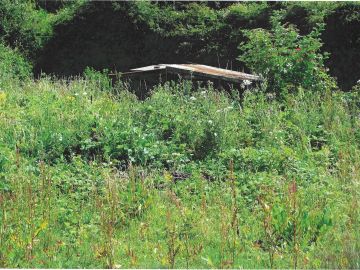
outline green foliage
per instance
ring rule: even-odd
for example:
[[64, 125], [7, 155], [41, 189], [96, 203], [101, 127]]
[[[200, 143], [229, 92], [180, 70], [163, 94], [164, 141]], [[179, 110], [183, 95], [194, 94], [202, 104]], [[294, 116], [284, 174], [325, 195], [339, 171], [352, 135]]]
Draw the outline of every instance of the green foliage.
[[52, 33], [52, 21], [53, 17], [45, 12], [46, 11], [36, 9], [34, 1], [19, 1], [3, 0], [0, 6], [0, 36], [2, 40], [13, 47], [17, 47], [28, 56], [32, 57], [36, 51], [43, 47], [45, 41], [51, 37]]
[[87, 67], [84, 72], [84, 76], [87, 81], [91, 84], [91, 88], [95, 88], [103, 91], [110, 90], [112, 87], [112, 82], [108, 76], [109, 72], [109, 71], [105, 69], [101, 72], [95, 70], [95, 69]]
[[14, 50], [0, 43], [0, 88], [4, 87], [5, 83], [11, 79], [16, 80], [23, 80], [30, 77], [31, 70], [31, 66], [23, 57], [18, 51], [19, 50]]
[[[357, 71], [349, 70], [349, 66], [356, 66], [359, 52], [357, 44], [358, 14], [359, 4], [354, 2], [338, 3], [320, 3], [282, 2], [270, 4], [263, 2], [254, 3], [208, 2], [187, 3], [175, 2], [154, 2], [146, 1], [102, 3], [83, 0], [71, 2], [63, 1], [18, 1], [3, 0], [0, 9], [0, 36], [3, 43], [19, 50], [34, 63], [36, 75], [42, 72], [60, 75], [79, 75], [89, 66], [101, 70], [109, 67], [123, 71], [131, 67], [157, 62], [182, 61], [193, 61], [240, 70], [246, 68], [246, 62], [237, 60], [239, 43], [247, 41], [242, 30], [261, 29], [271, 29], [271, 18], [280, 9], [285, 10], [281, 22], [295, 24], [302, 35], [309, 34], [320, 23], [324, 23], [325, 31], [321, 32], [323, 50], [331, 53], [325, 64], [332, 76], [336, 76], [341, 86], [348, 90], [352, 87], [358, 78]], [[320, 33], [315, 34], [314, 30], [311, 35], [316, 40], [320, 37]], [[314, 49], [318, 50], [321, 46], [314, 43]], [[140, 49], [144, 54], [139, 55]], [[47, 61], [51, 57], [51, 64]]]
[[147, 267], [244, 267], [359, 268], [359, 192], [357, 179], [359, 175], [359, 99], [355, 88], [353, 93], [304, 91], [285, 95], [280, 101], [261, 91], [246, 92], [242, 101], [214, 90], [211, 86], [194, 90], [188, 82], [171, 83], [156, 87], [148, 99], [141, 101], [121, 87], [107, 89], [105, 75], [88, 69], [85, 79], [75, 79], [71, 81], [55, 81], [45, 78], [20, 84], [8, 79], [0, 95], [0, 244], [0, 264], [4, 267]]
[[245, 62], [248, 67], [256, 73], [261, 75], [267, 80], [268, 86], [270, 91], [278, 93], [292, 91], [301, 87], [305, 89], [311, 89], [314, 91], [321, 91], [335, 87], [333, 79], [328, 75], [324, 66], [324, 59], [326, 55], [320, 52], [321, 44], [320, 35], [323, 25], [319, 25], [309, 34], [304, 36], [300, 36], [297, 29], [293, 26], [286, 26], [281, 24], [279, 15], [272, 17], [272, 31], [267, 31], [263, 29], [247, 30], [243, 30], [249, 41], [244, 43], [240, 47], [243, 52], [239, 59]]
[[262, 17], [266, 17], [266, 12], [268, 11], [269, 7], [268, 3], [264, 2], [254, 3], [240, 3], [232, 5], [226, 10], [226, 19], [228, 23], [234, 24], [240, 26], [247, 26], [246, 28], [250, 28], [249, 26], [256, 26], [259, 24], [258, 20], [261, 20]]
[[[73, 18], [75, 14], [79, 11], [86, 1], [82, 0], [73, 2], [68, 2], [60, 4], [54, 1], [49, 2], [43, 1], [38, 2], [33, 0], [2, 0], [0, 7], [0, 41], [13, 48], [17, 48], [23, 55], [32, 61], [34, 61], [39, 53], [50, 39], [53, 37], [53, 32], [54, 26], [60, 23], [63, 23]], [[55, 13], [50, 13], [40, 7], [42, 4], [55, 5], [59, 4], [59, 10]]]
[[[247, 40], [242, 30], [249, 30], [258, 28], [271, 29], [271, 18], [280, 9], [285, 10], [281, 22], [294, 24], [300, 31], [301, 35], [306, 35], [323, 23], [325, 31], [320, 32], [324, 46], [321, 50], [330, 52], [330, 57], [325, 61], [331, 75], [337, 78], [341, 87], [350, 90], [358, 78], [357, 68], [350, 70], [351, 66], [357, 66], [359, 51], [357, 46], [359, 23], [358, 16], [359, 4], [354, 2], [324, 3], [282, 2], [270, 4], [262, 2], [233, 3], [225, 2], [171, 3], [143, 1], [112, 3], [96, 3], [84, 0], [72, 2], [62, 1], [17, 1], [3, 0], [0, 9], [0, 37], [3, 43], [19, 50], [34, 63], [36, 73], [44, 72], [71, 75], [81, 74], [88, 65], [100, 70], [111, 67], [118, 70], [126, 70], [131, 67], [157, 62], [182, 61], [194, 61], [236, 69], [244, 69], [246, 62], [237, 61], [238, 45]], [[312, 35], [314, 39], [319, 39], [320, 33]], [[137, 52], [140, 50], [145, 51], [141, 58]], [[51, 57], [52, 63], [45, 62]], [[321, 48], [317, 45], [313, 49]], [[133, 38], [129, 39], [130, 33]]]

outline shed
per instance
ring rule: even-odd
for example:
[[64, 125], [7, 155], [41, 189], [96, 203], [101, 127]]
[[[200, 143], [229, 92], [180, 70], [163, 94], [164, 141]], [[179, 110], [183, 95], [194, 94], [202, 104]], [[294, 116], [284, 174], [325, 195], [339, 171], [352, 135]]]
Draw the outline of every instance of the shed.
[[250, 82], [256, 82], [261, 80], [259, 76], [236, 71], [198, 64], [160, 64], [154, 65], [131, 69], [129, 72], [120, 73], [122, 78], [136, 84], [135, 88], [142, 93], [145, 92], [157, 83], [171, 80], [175, 80], [180, 78], [188, 80], [204, 82], [212, 81], [216, 87], [227, 88], [231, 85], [239, 86], [243, 83], [250, 84]]

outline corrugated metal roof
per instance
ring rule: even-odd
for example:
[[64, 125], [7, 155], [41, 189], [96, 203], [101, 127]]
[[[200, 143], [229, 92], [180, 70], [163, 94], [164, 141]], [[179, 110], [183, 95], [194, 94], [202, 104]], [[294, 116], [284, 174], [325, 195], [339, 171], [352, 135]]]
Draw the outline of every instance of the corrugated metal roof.
[[[241, 72], [208, 66], [204, 65], [196, 64], [160, 64], [158, 65], [154, 65], [132, 69], [130, 73], [134, 72], [135, 73], [148, 72], [152, 72], [157, 70], [161, 71], [165, 71], [169, 73], [183, 75], [188, 75], [204, 77], [229, 81], [236, 82], [240, 82], [244, 80], [256, 81], [261, 80], [259, 76], [254, 75]], [[123, 74], [129, 74], [128, 72]]]

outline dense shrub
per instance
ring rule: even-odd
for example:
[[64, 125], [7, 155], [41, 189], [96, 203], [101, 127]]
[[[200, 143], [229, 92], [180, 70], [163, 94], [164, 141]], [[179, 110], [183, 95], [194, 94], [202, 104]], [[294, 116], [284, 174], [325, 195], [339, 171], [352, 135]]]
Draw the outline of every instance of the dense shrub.
[[44, 10], [39, 10], [35, 8], [35, 3], [32, 1], [21, 1], [17, 0], [13, 1], [9, 0], [3, 0], [0, 6], [0, 38], [10, 46], [19, 48], [26, 56], [33, 57], [38, 50], [41, 49], [47, 39], [51, 37], [52, 33], [52, 16], [48, 15]]
[[334, 81], [328, 74], [324, 65], [325, 54], [320, 51], [322, 45], [320, 36], [323, 25], [319, 25], [309, 34], [304, 36], [300, 36], [297, 29], [293, 25], [286, 26], [281, 24], [279, 14], [272, 17], [272, 30], [268, 31], [263, 29], [247, 30], [243, 30], [249, 41], [242, 44], [240, 48], [242, 49], [243, 53], [239, 58], [246, 63], [251, 70], [261, 75], [267, 81], [270, 91], [278, 93], [292, 91], [300, 87], [314, 91], [319, 91], [335, 87]]
[[18, 80], [22, 80], [26, 78], [30, 77], [31, 71], [31, 66], [25, 58], [20, 54], [18, 50], [14, 50], [0, 43], [0, 87], [5, 84], [5, 82], [11, 79]]

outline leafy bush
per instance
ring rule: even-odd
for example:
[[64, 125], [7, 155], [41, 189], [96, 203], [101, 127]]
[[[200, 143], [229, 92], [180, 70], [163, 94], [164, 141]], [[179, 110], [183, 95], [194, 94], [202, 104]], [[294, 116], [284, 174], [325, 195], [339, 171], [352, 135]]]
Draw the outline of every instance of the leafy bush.
[[248, 43], [242, 43], [240, 47], [243, 53], [239, 58], [253, 71], [261, 75], [267, 80], [270, 92], [282, 93], [295, 90], [300, 87], [314, 91], [321, 91], [335, 87], [335, 82], [328, 74], [324, 66], [324, 60], [328, 56], [320, 52], [322, 44], [320, 39], [320, 35], [324, 25], [319, 24], [311, 33], [305, 36], [301, 36], [296, 28], [291, 25], [282, 25], [280, 21], [280, 12], [272, 18], [272, 30], [268, 31], [263, 29], [244, 30], [244, 34], [248, 39]]
[[11, 79], [18, 80], [16, 79], [23, 80], [29, 77], [31, 73], [31, 66], [17, 50], [14, 50], [0, 43], [0, 85]]
[[37, 9], [34, 1], [3, 0], [0, 6], [0, 37], [4, 42], [12, 47], [16, 47], [20, 49], [22, 53], [31, 58], [34, 57], [35, 53], [41, 49], [44, 44], [44, 42], [50, 38], [52, 34], [52, 29], [53, 17], [41, 9]]

